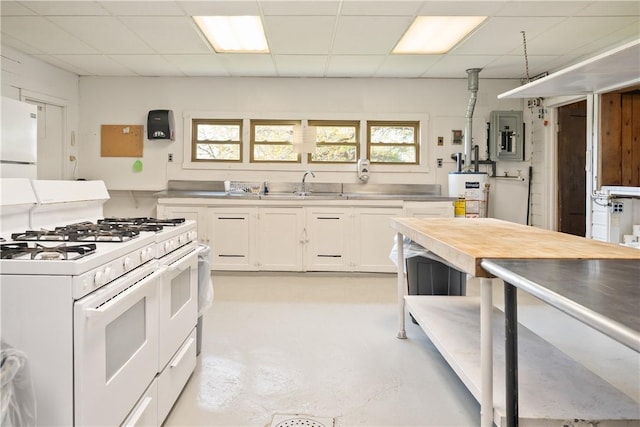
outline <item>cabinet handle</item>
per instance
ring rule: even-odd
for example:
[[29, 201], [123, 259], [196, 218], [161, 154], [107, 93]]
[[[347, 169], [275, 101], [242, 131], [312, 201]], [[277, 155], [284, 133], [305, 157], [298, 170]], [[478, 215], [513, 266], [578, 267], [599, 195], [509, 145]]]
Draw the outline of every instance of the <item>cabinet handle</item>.
[[180, 351], [174, 358], [171, 362], [169, 366], [171, 367], [169, 368], [175, 368], [179, 366], [182, 360], [188, 351], [194, 340], [194, 338], [189, 338], [189, 339], [183, 346]]
[[338, 220], [341, 218], [337, 217], [317, 217], [318, 220]]
[[221, 220], [245, 220], [245, 218], [243, 217], [219, 217], [216, 219]]

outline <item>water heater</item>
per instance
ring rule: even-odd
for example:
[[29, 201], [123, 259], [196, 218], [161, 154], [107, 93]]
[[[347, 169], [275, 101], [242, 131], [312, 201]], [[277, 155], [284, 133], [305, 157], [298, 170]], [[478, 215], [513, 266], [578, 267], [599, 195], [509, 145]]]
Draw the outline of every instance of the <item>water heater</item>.
[[455, 197], [459, 199], [456, 204], [455, 215], [457, 217], [475, 218], [480, 217], [486, 217], [487, 204], [487, 196], [489, 188], [488, 181], [488, 174], [480, 172], [450, 172], [448, 181], [449, 193], [449, 197]]

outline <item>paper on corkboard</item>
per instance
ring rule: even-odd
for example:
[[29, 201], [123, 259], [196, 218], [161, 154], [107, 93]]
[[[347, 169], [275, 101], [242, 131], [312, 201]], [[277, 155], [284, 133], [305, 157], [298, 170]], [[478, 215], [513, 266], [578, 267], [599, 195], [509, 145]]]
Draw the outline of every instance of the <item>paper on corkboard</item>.
[[101, 125], [101, 157], [143, 157], [143, 125]]

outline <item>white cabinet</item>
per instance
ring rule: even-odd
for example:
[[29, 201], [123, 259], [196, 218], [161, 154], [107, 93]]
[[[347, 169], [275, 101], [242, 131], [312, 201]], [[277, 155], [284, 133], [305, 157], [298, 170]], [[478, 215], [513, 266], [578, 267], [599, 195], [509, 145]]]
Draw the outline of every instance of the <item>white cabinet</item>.
[[304, 216], [302, 207], [274, 207], [272, 208], [259, 208], [258, 213], [256, 246], [257, 250], [257, 266], [260, 270], [273, 271], [301, 271], [303, 264], [304, 234]]
[[352, 208], [337, 207], [333, 208], [323, 207], [306, 207], [305, 239], [305, 270], [310, 271], [345, 271], [350, 269], [350, 253], [352, 212]]
[[208, 210], [210, 227], [209, 236], [212, 255], [212, 270], [255, 270], [254, 260], [255, 236], [255, 228], [254, 224], [256, 208], [237, 207], [239, 208], [212, 208]]
[[394, 263], [390, 260], [389, 255], [394, 243], [395, 232], [390, 226], [391, 218], [403, 216], [403, 208], [354, 208], [353, 245], [353, 254], [352, 265], [354, 270], [362, 272], [395, 272], [396, 268]]
[[209, 239], [205, 211], [206, 213], [206, 208], [199, 206], [166, 205], [165, 205], [158, 203], [157, 210], [157, 214], [159, 219], [180, 218], [184, 218], [188, 220], [193, 220], [197, 221], [197, 233], [199, 242], [205, 244], [209, 244]]

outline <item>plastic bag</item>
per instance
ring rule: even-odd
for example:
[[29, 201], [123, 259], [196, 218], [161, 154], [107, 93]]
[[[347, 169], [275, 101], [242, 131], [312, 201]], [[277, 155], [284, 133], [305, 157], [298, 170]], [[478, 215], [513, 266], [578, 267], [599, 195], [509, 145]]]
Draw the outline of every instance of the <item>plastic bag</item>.
[[27, 357], [22, 351], [15, 349], [8, 345], [4, 341], [0, 341], [0, 426], [34, 426], [36, 423], [36, 400]]
[[[450, 267], [456, 268], [447, 261], [411, 240], [407, 236], [403, 236], [403, 253], [405, 261], [410, 258], [419, 256], [438, 261]], [[398, 243], [396, 234], [394, 238], [394, 244], [390, 252], [389, 257], [397, 268]], [[404, 271], [406, 274], [406, 261], [404, 264]]]
[[198, 317], [202, 316], [207, 309], [212, 306], [214, 295], [213, 283], [211, 279], [210, 258], [211, 250], [208, 245], [200, 244], [199, 247], [200, 251], [198, 254]]

